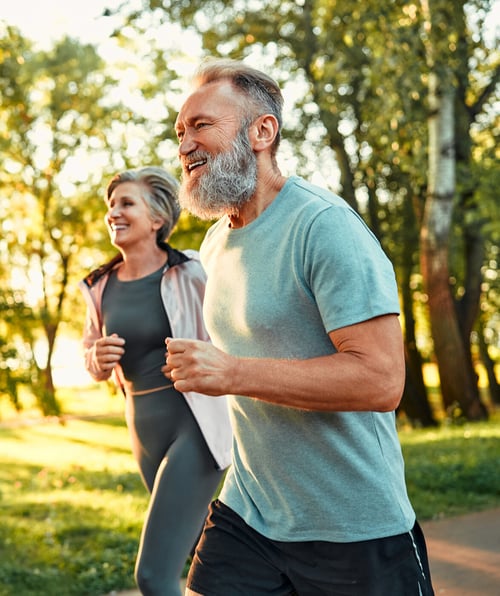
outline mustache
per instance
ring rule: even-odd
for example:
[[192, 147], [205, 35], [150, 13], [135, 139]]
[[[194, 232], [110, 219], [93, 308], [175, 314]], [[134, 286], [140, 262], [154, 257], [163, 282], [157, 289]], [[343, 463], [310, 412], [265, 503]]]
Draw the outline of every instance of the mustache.
[[[179, 191], [179, 201], [182, 208], [186, 209], [201, 219], [209, 220], [221, 217], [226, 214], [237, 213], [251, 197], [255, 191], [257, 183], [257, 161], [246, 132], [242, 130], [225, 151], [210, 153], [203, 149], [194, 149], [192, 153], [181, 157], [181, 163], [183, 170], [181, 184]], [[191, 180], [190, 173], [199, 165], [206, 165], [198, 176]]]
[[197, 150], [187, 155], [181, 157], [181, 162], [182, 166], [186, 168], [190, 165], [194, 163], [199, 161], [203, 161], [207, 162], [212, 159], [211, 154], [206, 151]]

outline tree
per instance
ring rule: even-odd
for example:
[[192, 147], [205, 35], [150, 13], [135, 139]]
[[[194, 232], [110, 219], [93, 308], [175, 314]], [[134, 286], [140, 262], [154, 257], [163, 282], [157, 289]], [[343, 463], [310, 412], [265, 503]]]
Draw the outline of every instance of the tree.
[[[15, 350], [15, 338], [25, 349], [25, 358], [29, 359], [30, 382], [39, 406], [44, 414], [58, 414], [61, 409], [56, 394], [52, 372], [52, 357], [61, 322], [69, 316], [64, 309], [68, 291], [78, 267], [78, 260], [85, 258], [85, 246], [94, 243], [102, 245], [102, 234], [94, 221], [103, 219], [100, 212], [101, 178], [113, 160], [109, 155], [111, 146], [106, 134], [118, 122], [129, 117], [129, 110], [119, 110], [118, 101], [112, 107], [107, 99], [113, 81], [103, 73], [103, 63], [93, 47], [80, 44], [70, 39], [62, 39], [51, 51], [34, 51], [29, 41], [21, 37], [17, 30], [6, 26], [0, 41], [0, 87], [2, 106], [0, 121], [0, 181], [2, 192], [0, 203], [3, 233], [1, 258], [4, 282], [15, 291], [5, 300], [11, 310], [10, 327], [15, 325], [17, 333], [7, 340], [5, 350]], [[30, 312], [30, 324], [23, 317], [26, 309]]]
[[[163, 163], [176, 154], [176, 144], [164, 132], [166, 126], [172, 138], [174, 111], [168, 107], [174, 74], [166, 68], [160, 69], [159, 59], [146, 51], [140, 40], [132, 39], [134, 50], [124, 54], [116, 37], [116, 58], [104, 61], [95, 47], [67, 38], [60, 39], [49, 51], [37, 51], [15, 28], [0, 24], [0, 189], [0, 220], [4, 233], [0, 243], [0, 277], [6, 287], [13, 287], [12, 295], [4, 294], [10, 328], [0, 328], [0, 349], [23, 375], [15, 375], [13, 369], [6, 368], [5, 386], [12, 399], [16, 400], [12, 384], [28, 382], [43, 414], [59, 414], [61, 407], [56, 395], [52, 370], [52, 359], [62, 325], [65, 333], [76, 328], [80, 334], [85, 309], [76, 283], [90, 270], [115, 253], [104, 224], [104, 189], [112, 175], [124, 169]], [[181, 244], [187, 244], [185, 222], [181, 222], [177, 236]], [[134, 77], [129, 85], [122, 74], [126, 71]]]
[[[436, 358], [439, 369], [444, 406], [449, 409], [458, 405], [462, 414], [471, 420], [486, 418], [487, 412], [481, 401], [470, 349], [470, 337], [478, 314], [481, 280], [480, 270], [484, 259], [484, 243], [478, 219], [470, 217], [464, 226], [465, 265], [467, 270], [462, 297], [458, 299], [452, 295], [449, 255], [454, 207], [466, 207], [472, 193], [465, 190], [457, 203], [456, 172], [458, 163], [470, 172], [471, 167], [470, 142], [470, 128], [472, 119], [478, 113], [480, 106], [467, 104], [462, 77], [469, 77], [466, 25], [463, 2], [448, 3], [437, 0], [421, 0], [424, 22], [424, 42], [429, 69], [428, 80], [429, 102], [429, 161], [428, 188], [424, 220], [421, 232], [421, 264], [429, 298], [429, 309]], [[483, 87], [482, 97], [477, 100], [481, 105], [490, 91]], [[498, 73], [492, 77], [487, 87], [493, 89]], [[468, 207], [470, 213], [477, 208], [473, 205]]]

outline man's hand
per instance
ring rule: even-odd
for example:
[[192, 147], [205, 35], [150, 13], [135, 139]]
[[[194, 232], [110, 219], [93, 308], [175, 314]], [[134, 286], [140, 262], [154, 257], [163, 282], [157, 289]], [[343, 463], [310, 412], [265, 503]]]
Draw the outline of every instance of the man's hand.
[[391, 313], [329, 332], [329, 336], [337, 351], [333, 353], [306, 359], [236, 357], [228, 355], [206, 342], [184, 339], [167, 339], [167, 372], [179, 391], [195, 391], [213, 396], [226, 394], [250, 397], [278, 405], [314, 411], [393, 411], [399, 404], [404, 387], [405, 371], [404, 349], [401, 329], [397, 315]]
[[107, 371], [112, 370], [119, 361], [125, 352], [124, 347], [126, 341], [115, 333], [109, 336], [105, 336], [99, 339], [95, 343], [95, 356], [98, 366], [103, 371]]
[[188, 339], [176, 339], [166, 338], [167, 349], [166, 366], [162, 368], [163, 373], [172, 380], [176, 389], [182, 392], [193, 391], [213, 396], [218, 396], [230, 393], [232, 373], [237, 359], [226, 354], [209, 343], [204, 341]]

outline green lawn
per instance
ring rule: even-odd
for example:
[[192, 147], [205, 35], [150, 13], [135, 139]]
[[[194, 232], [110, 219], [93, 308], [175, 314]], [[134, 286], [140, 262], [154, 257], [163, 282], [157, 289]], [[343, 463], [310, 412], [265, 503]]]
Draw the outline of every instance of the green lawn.
[[[111, 397], [103, 387], [84, 391], [67, 392], [64, 399], [67, 411], [78, 412], [79, 418], [68, 417], [63, 424], [56, 421], [29, 421], [24, 424], [11, 424], [4, 407], [0, 435], [0, 596], [39, 596], [102, 595], [109, 592], [134, 587], [133, 570], [138, 539], [147, 502], [147, 495], [138, 477], [121, 411], [123, 405], [121, 396]], [[409, 493], [420, 520], [451, 515], [500, 505], [500, 416], [496, 413], [488, 423], [443, 427], [436, 430], [401, 430], [400, 435], [405, 455]], [[84, 418], [87, 414], [113, 411], [112, 415]]]
[[433, 430], [413, 430], [399, 431], [406, 464], [406, 473], [408, 490], [419, 519], [432, 519], [475, 511], [500, 505], [500, 411], [496, 411], [488, 422], [446, 426]]
[[133, 585], [132, 573], [140, 530], [147, 499], [128, 448], [127, 432], [121, 419], [112, 418], [89, 421], [72, 420], [63, 425], [53, 423], [0, 430], [0, 595], [32, 596], [98, 595]]

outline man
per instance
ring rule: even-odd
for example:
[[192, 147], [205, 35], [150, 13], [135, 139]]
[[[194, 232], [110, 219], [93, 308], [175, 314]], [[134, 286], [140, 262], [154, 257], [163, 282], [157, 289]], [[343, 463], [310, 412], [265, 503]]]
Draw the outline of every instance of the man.
[[340, 198], [297, 177], [283, 178], [276, 161], [281, 125], [282, 96], [276, 83], [263, 73], [238, 62], [219, 60], [203, 64], [195, 81], [195, 89], [182, 106], [176, 123], [183, 174], [180, 204], [202, 219], [221, 218], [208, 232], [200, 251], [208, 276], [203, 314], [214, 345], [185, 339], [168, 340], [167, 368], [179, 392], [196, 391], [214, 396], [230, 394], [230, 412], [234, 431], [233, 462], [218, 501], [214, 503], [191, 567], [186, 594], [210, 596], [318, 595], [403, 596], [433, 595], [424, 540], [406, 493], [403, 462], [394, 419], [404, 384], [404, 360], [397, 290], [392, 266], [361, 218]]

